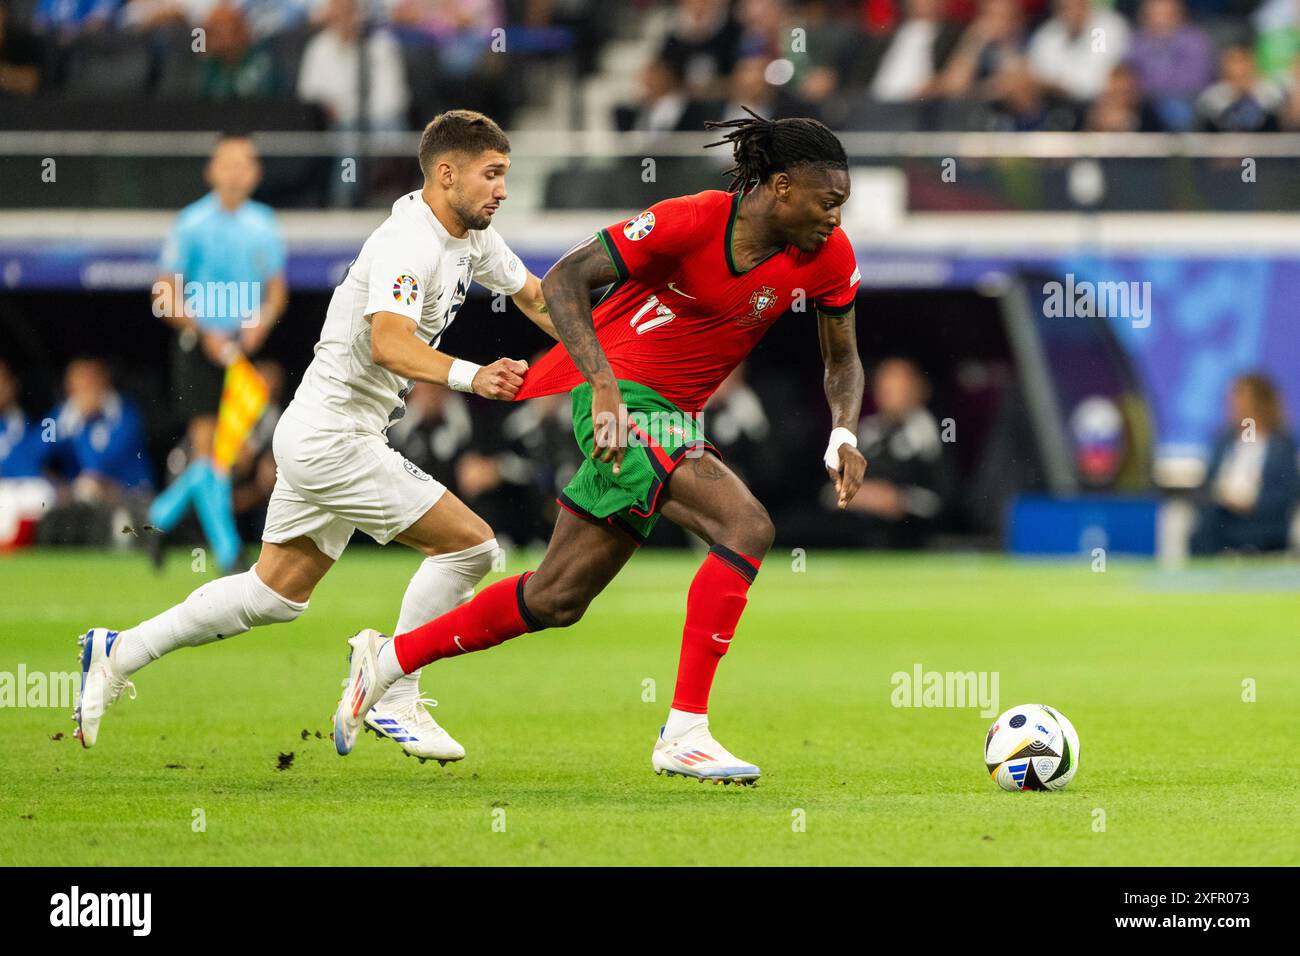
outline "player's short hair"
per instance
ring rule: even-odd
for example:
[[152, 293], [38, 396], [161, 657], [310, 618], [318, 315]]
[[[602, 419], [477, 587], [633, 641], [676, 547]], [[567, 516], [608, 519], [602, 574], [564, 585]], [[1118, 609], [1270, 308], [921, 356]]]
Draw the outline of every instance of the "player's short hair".
[[766, 181], [768, 177], [777, 172], [788, 172], [798, 167], [848, 170], [847, 156], [842, 144], [831, 130], [819, 121], [806, 117], [768, 120], [744, 106], [749, 116], [729, 121], [704, 123], [707, 129], [730, 129], [723, 139], [707, 146], [732, 144], [735, 165], [725, 172], [733, 177], [729, 189], [735, 193]]
[[436, 116], [425, 128], [421, 136], [418, 152], [418, 157], [421, 170], [426, 177], [431, 173], [435, 158], [449, 152], [457, 152], [474, 155], [490, 150], [508, 154], [510, 150], [509, 141], [502, 129], [490, 118], [481, 113], [470, 110], [457, 109], [446, 111]]

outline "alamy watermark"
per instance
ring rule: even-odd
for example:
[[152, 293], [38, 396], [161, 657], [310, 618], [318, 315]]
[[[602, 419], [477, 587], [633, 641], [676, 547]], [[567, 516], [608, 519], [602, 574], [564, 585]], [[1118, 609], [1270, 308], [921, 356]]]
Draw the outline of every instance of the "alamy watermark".
[[19, 664], [17, 671], [0, 671], [0, 708], [55, 708], [70, 709], [75, 706], [80, 677], [80, 672], [28, 672], [25, 664]]
[[893, 707], [960, 708], [980, 707], [980, 717], [995, 717], [1000, 713], [999, 698], [1000, 671], [945, 672], [924, 670], [922, 664], [915, 663], [911, 672], [899, 671], [891, 675], [890, 683], [893, 688], [890, 698]]
[[262, 305], [262, 284], [257, 281], [201, 282], [184, 280], [180, 273], [171, 276], [169, 281], [160, 279], [152, 285], [152, 310], [156, 318], [174, 318], [188, 315], [196, 319], [211, 318], [238, 318], [244, 328], [258, 324]]
[[630, 411], [620, 403], [616, 420], [613, 414], [606, 412], [597, 415], [594, 421], [596, 433], [616, 427], [619, 434], [626, 436], [626, 445], [662, 449], [679, 449], [671, 458], [700, 458], [705, 452], [709, 443], [702, 438], [702, 413], [664, 410], [645, 412], [638, 410]]
[[1067, 273], [1064, 283], [1054, 280], [1044, 283], [1043, 315], [1047, 318], [1082, 318], [1103, 317], [1129, 319], [1134, 329], [1147, 328], [1151, 322], [1151, 283], [1147, 281], [1133, 281], [1095, 282], [1088, 280], [1078, 281], [1073, 273]]

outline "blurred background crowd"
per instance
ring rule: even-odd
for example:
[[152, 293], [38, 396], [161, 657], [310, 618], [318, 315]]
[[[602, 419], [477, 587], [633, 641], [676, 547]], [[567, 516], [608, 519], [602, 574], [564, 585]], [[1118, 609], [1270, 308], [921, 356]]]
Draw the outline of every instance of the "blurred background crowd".
[[[173, 487], [187, 508], [166, 509], [168, 541], [256, 540], [275, 473], [269, 438], [311, 354], [334, 283], [394, 197], [419, 186], [412, 133], [446, 107], [482, 109], [503, 124], [516, 144], [503, 233], [539, 275], [575, 240], [663, 197], [721, 185], [727, 158], [673, 138], [752, 108], [767, 116], [814, 115], [843, 133], [929, 133], [927, 152], [848, 145], [856, 182], [846, 217], [893, 210], [882, 222], [845, 221], [865, 276], [858, 302], [860, 346], [870, 377], [858, 437], [872, 468], [848, 515], [835, 515], [818, 462], [828, 425], [815, 337], [798, 317], [783, 319], [705, 409], [705, 431], [773, 512], [782, 543], [793, 547], [1003, 547], [1029, 553], [1073, 553], [1100, 535], [1133, 553], [1281, 549], [1300, 540], [1293, 518], [1300, 485], [1287, 411], [1300, 408], [1295, 308], [1300, 262], [1278, 216], [1179, 219], [1188, 210], [1282, 212], [1300, 209], [1295, 153], [1180, 152], [1182, 140], [1286, 143], [1300, 127], [1300, 0], [115, 0], [0, 0], [0, 424], [0, 545], [34, 541], [159, 546], [157, 495]], [[440, 478], [516, 544], [545, 540], [559, 490], [577, 466], [565, 398], [502, 406], [422, 384], [388, 437], [409, 459]], [[234, 339], [267, 385], [268, 407], [227, 474], [210, 474], [213, 422], [223, 386], [220, 339]], [[192, 278], [260, 284], [267, 294], [260, 324], [162, 320], [148, 313], [150, 284]], [[960, 132], [1222, 133], [1209, 137], [1110, 137], [1164, 145], [1115, 154], [949, 152]], [[1073, 274], [1154, 287], [1156, 319], [1138, 332], [1126, 314], [1050, 318], [1040, 291]], [[446, 345], [466, 357], [533, 357], [546, 338], [471, 294]], [[205, 240], [214, 262], [176, 257], [177, 209], [220, 202], [232, 218]], [[1107, 253], [1098, 219], [1114, 209], [1130, 214], [1113, 237], [1143, 227], [1146, 242]], [[220, 255], [257, 237], [256, 266]], [[962, 156], [961, 179], [940, 179], [940, 157]], [[355, 155], [368, 165], [354, 182], [338, 172]], [[655, 542], [685, 543], [666, 522]], [[252, 131], [227, 138], [209, 155], [216, 130]], [[1001, 141], [1093, 139], [1011, 135]], [[645, 177], [645, 156], [658, 156], [657, 177]]]
[[[334, 128], [412, 129], [449, 104], [483, 109], [510, 127], [696, 130], [704, 120], [730, 117], [744, 102], [774, 115], [817, 115], [838, 129], [1185, 131], [1300, 130], [1300, 13], [1294, 0], [652, 0], [614, 4], [591, 0], [3, 0], [0, 4], [0, 93], [8, 97], [56, 97], [69, 101], [138, 98], [174, 101], [284, 100], [313, 105]], [[577, 104], [547, 97], [552, 87], [577, 84], [588, 91]], [[600, 90], [633, 94], [622, 102], [601, 102]]]

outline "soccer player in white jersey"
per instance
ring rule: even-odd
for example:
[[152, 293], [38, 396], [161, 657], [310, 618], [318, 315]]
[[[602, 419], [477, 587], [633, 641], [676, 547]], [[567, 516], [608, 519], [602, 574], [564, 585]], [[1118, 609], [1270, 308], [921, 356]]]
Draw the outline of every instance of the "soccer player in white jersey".
[[[404, 397], [417, 380], [504, 401], [514, 397], [527, 364], [506, 357], [483, 367], [438, 351], [438, 343], [462, 304], [472, 281], [510, 297], [532, 321], [556, 338], [539, 283], [490, 225], [506, 194], [509, 142], [499, 127], [483, 114], [456, 109], [437, 116], [425, 129], [418, 148], [424, 187], [397, 200], [388, 219], [370, 236], [333, 295], [314, 358], [275, 431], [273, 445], [278, 475], [267, 513], [261, 553], [253, 569], [205, 583], [180, 604], [128, 630], [93, 627], [81, 636], [83, 681], [75, 717], [83, 747], [94, 745], [105, 709], [127, 691], [134, 697], [133, 673], [168, 652], [227, 638], [260, 625], [291, 621], [306, 610], [310, 596], [358, 527], [381, 544], [396, 540], [426, 554], [404, 594], [395, 633], [404, 632], [466, 601], [491, 566], [497, 543], [489, 526], [446, 488], [386, 444], [385, 429], [404, 413]], [[415, 673], [388, 691], [367, 719], [368, 728], [420, 759], [459, 760], [465, 750], [430, 717]]]

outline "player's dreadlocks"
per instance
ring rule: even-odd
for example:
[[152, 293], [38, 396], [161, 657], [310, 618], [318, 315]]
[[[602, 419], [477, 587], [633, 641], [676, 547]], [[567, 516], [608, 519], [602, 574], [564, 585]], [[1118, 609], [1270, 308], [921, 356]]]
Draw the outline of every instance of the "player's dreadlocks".
[[766, 180], [769, 175], [801, 166], [809, 166], [828, 169], [848, 169], [847, 156], [838, 138], [823, 124], [810, 118], [765, 119], [747, 107], [743, 107], [750, 117], [720, 122], [709, 121], [704, 124], [706, 129], [731, 129], [722, 140], [710, 144], [705, 148], [732, 143], [735, 165], [726, 171], [733, 178], [728, 191], [743, 191]]

